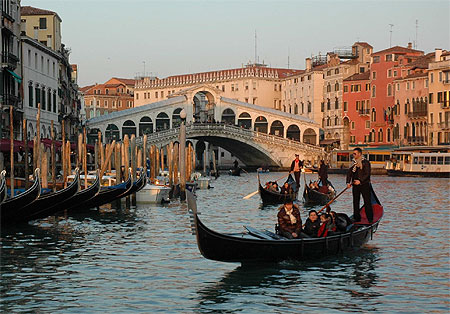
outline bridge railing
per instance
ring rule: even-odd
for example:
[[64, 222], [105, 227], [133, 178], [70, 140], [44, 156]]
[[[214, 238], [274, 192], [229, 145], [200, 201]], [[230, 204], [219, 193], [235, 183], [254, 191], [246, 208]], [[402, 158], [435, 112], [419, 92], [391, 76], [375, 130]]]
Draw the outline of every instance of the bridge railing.
[[[269, 134], [263, 133], [233, 125], [222, 123], [195, 123], [186, 125], [186, 132], [187, 134], [198, 131], [215, 131], [222, 130], [231, 132], [231, 133], [245, 136], [249, 138], [255, 138], [262, 139], [269, 142], [290, 146], [296, 146], [304, 148], [308, 148], [314, 150], [323, 150], [319, 147], [314, 145]], [[179, 132], [179, 126], [178, 128], [174, 128], [151, 133], [147, 135], [149, 141], [157, 141], [178, 136]], [[143, 138], [141, 137], [137, 138], [137, 145], [142, 145]]]

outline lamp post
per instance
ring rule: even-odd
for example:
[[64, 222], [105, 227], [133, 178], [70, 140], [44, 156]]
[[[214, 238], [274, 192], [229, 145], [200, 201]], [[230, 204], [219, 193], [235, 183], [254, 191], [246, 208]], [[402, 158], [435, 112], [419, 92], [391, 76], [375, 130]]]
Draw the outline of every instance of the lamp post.
[[186, 137], [186, 124], [185, 126], [186, 118], [186, 112], [183, 108], [180, 114], [181, 122], [180, 126], [179, 139], [179, 158], [180, 180], [180, 200], [183, 201], [186, 199], [185, 188], [186, 190], [186, 165], [185, 161], [186, 155], [185, 157]]

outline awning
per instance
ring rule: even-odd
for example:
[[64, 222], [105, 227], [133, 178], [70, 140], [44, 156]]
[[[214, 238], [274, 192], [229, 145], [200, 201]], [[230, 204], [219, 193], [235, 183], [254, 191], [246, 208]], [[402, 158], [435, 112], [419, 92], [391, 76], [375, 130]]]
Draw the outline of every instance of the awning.
[[8, 69], [6, 70], [13, 76], [17, 83], [18, 81], [19, 85], [22, 81], [22, 78], [14, 72]]

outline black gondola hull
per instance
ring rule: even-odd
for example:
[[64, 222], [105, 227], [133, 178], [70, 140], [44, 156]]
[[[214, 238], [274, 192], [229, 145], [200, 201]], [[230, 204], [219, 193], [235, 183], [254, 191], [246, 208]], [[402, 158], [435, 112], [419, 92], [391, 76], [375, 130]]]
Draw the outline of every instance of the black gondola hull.
[[274, 192], [266, 189], [261, 185], [260, 181], [259, 174], [257, 174], [258, 180], [258, 190], [262, 201], [264, 205], [269, 204], [284, 204], [285, 201], [293, 201], [297, 199], [298, 193], [298, 188], [294, 193], [288, 194], [282, 194], [278, 192]]
[[305, 187], [303, 195], [304, 200], [304, 204], [308, 206], [320, 205], [324, 205], [328, 203], [334, 197], [335, 193], [329, 193], [327, 194], [321, 193], [308, 187], [306, 184]]

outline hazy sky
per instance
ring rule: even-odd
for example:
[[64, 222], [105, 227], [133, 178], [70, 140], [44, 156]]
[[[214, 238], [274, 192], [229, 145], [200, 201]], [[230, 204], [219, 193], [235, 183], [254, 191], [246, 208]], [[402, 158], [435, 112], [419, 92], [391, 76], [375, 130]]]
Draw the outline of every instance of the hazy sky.
[[257, 53], [260, 60], [273, 67], [288, 67], [288, 54], [290, 67], [304, 69], [306, 57], [332, 50], [337, 47], [350, 46], [356, 41], [366, 41], [374, 47], [374, 51], [388, 48], [390, 39], [389, 24], [393, 24], [392, 44], [405, 46], [416, 39], [416, 18], [418, 23], [417, 49], [429, 52], [437, 48], [450, 49], [450, 1], [427, 0], [417, 1], [329, 1], [198, 1], [92, 0], [22, 0], [21, 5], [29, 5], [57, 12], [62, 19], [62, 40], [72, 51], [70, 61], [79, 66], [79, 85], [83, 86], [97, 82], [101, 83], [113, 76], [131, 78], [143, 72], [145, 63], [145, 71], [161, 78], [171, 75], [191, 73], [240, 67], [255, 57], [255, 29], [257, 33]]

